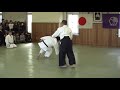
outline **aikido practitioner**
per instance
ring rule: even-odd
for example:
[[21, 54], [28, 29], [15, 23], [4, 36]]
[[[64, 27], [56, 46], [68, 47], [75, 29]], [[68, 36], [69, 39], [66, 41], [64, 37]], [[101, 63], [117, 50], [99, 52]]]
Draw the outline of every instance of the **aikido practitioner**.
[[67, 25], [67, 21], [65, 20], [63, 20], [60, 25], [60, 26], [55, 32], [52, 36], [53, 37], [58, 37], [59, 35], [60, 39], [61, 43], [60, 42], [59, 56], [59, 66], [62, 67], [67, 67], [65, 59], [66, 56], [66, 54], [69, 60], [69, 64], [71, 67], [75, 67], [76, 62], [75, 59], [74, 52], [73, 54], [72, 41], [73, 35], [71, 30]]
[[18, 46], [14, 44], [14, 40], [13, 37], [12, 32], [9, 32], [9, 33], [5, 38], [6, 47], [9, 48], [13, 48]]
[[55, 50], [56, 55], [60, 54], [59, 53], [59, 48], [57, 40], [57, 38], [54, 38], [50, 36], [45, 36], [40, 38], [40, 43], [38, 43], [39, 47], [40, 47], [40, 51], [37, 57], [38, 60], [39, 56], [45, 52], [44, 57], [50, 57], [50, 56], [52, 53], [52, 48], [56, 49]]

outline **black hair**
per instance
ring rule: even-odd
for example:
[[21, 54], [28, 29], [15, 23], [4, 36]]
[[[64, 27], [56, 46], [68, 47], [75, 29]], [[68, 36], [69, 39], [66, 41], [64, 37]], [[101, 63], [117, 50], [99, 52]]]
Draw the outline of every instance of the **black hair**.
[[64, 25], [67, 25], [67, 20], [62, 20], [62, 22], [60, 22]]

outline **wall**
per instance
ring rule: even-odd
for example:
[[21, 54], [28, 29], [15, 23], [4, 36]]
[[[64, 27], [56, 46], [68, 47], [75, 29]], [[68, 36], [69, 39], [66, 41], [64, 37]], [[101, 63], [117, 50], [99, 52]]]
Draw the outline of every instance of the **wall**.
[[49, 23], [47, 22], [52, 23], [58, 23], [59, 21], [60, 16], [61, 17], [62, 12], [33, 12], [32, 14], [33, 18], [32, 21], [35, 22], [39, 22], [37, 23], [43, 22], [41, 23], [45, 22], [43, 23]]
[[80, 29], [80, 34], [78, 36], [74, 36], [73, 41], [74, 44], [84, 45], [93, 46], [108, 47], [120, 47], [120, 40], [116, 34], [118, 33], [118, 30], [116, 29], [108, 29], [102, 28], [102, 24], [98, 23], [94, 23], [96, 24], [93, 24], [93, 29]]
[[0, 23], [2, 23], [2, 12], [0, 12]]
[[8, 20], [19, 21], [23, 22], [27, 20], [27, 12], [3, 12], [3, 19], [7, 20], [6, 19]]
[[[118, 33], [118, 29], [106, 29], [102, 27], [102, 23], [93, 23], [93, 28], [91, 29], [82, 29], [78, 30], [80, 31], [80, 34], [78, 36], [74, 36], [73, 41], [74, 44], [85, 45], [92, 46], [107, 47], [120, 47], [120, 37], [119, 39], [117, 35]], [[105, 14], [109, 13], [110, 14], [118, 14], [118, 12], [102, 12]], [[90, 12], [88, 13], [92, 13], [94, 12]], [[81, 11], [80, 13], [82, 13]]]
[[40, 38], [47, 35], [51, 35], [55, 32], [58, 27], [59, 23], [32, 23], [32, 31], [33, 29], [32, 34], [32, 41], [35, 42], [39, 42]]
[[33, 18], [32, 19], [33, 23], [32, 21], [32, 41], [34, 42], [38, 42], [40, 37], [48, 35], [52, 35], [59, 26], [59, 24], [62, 20], [64, 17], [63, 16], [63, 12], [33, 12], [32, 15]]
[[[117, 29], [106, 29], [102, 28], [102, 23], [95, 23], [94, 22], [93, 27], [92, 29], [80, 29], [80, 34], [78, 36], [74, 36], [73, 39], [73, 43], [75, 44], [84, 45], [93, 46], [108, 47], [120, 47], [120, 37], [119, 39], [117, 35], [115, 35], [119, 32], [118, 31]], [[51, 35], [51, 34], [55, 33], [54, 32], [57, 28], [60, 20], [65, 19], [66, 17], [66, 15], [64, 11], [63, 14], [57, 14], [57, 16], [56, 15], [55, 17], [56, 13], [52, 14], [53, 16], [53, 17], [50, 15], [51, 18], [57, 17], [56, 18], [53, 20], [57, 22], [54, 22], [56, 23], [50, 22], [49, 23], [50, 19], [43, 20], [44, 18], [42, 19], [42, 23], [40, 19], [39, 22], [35, 23], [34, 21], [32, 25], [33, 25], [33, 30], [34, 34], [33, 32], [34, 41], [33, 39], [34, 42], [39, 41], [39, 38], [47, 34]], [[42, 14], [37, 15], [37, 16], [41, 17], [45, 14], [46, 13]], [[117, 12], [103, 12], [106, 13], [119, 13]], [[64, 15], [62, 16], [59, 18], [60, 15]], [[92, 13], [94, 12], [90, 12], [88, 13]], [[50, 16], [48, 15], [50, 14], [46, 15], [46, 16]], [[39, 15], [43, 15], [41, 16]], [[38, 21], [37, 19], [36, 21]], [[35, 19], [34, 20], [35, 22]], [[47, 22], [44, 22], [45, 21]]]

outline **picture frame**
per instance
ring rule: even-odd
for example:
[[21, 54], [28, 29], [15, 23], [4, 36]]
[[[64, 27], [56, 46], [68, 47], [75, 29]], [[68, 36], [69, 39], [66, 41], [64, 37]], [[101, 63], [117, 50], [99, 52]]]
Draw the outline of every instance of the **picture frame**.
[[102, 23], [102, 12], [94, 12], [93, 18], [94, 20], [93, 19], [94, 23]]

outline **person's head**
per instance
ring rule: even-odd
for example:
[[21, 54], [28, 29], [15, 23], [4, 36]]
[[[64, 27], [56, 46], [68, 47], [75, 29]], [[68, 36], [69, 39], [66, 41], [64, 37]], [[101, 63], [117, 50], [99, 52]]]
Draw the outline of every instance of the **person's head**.
[[24, 25], [23, 21], [21, 24], [22, 25]]
[[19, 35], [19, 33], [15, 34], [18, 35]]
[[60, 27], [64, 26], [62, 25], [67, 25], [67, 20], [62, 20], [61, 24], [60, 22]]
[[12, 22], [12, 20], [9, 21]]
[[9, 20], [5, 20], [6, 24], [8, 21]]
[[12, 32], [10, 30], [8, 34], [11, 35], [12, 35]]

